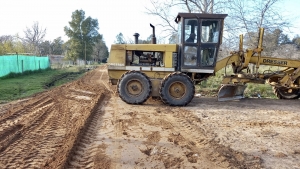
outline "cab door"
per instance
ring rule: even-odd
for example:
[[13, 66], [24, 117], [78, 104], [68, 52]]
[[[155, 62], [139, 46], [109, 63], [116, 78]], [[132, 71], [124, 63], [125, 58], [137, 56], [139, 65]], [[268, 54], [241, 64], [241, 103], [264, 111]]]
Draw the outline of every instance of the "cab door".
[[212, 73], [216, 62], [218, 47], [219, 49], [220, 37], [220, 20], [216, 19], [207, 19], [185, 18], [184, 20], [183, 27], [182, 52], [181, 67], [182, 71], [197, 72], [203, 72]]
[[200, 63], [199, 50], [198, 52], [199, 46], [199, 20], [195, 18], [190, 19], [186, 18], [185, 18], [183, 22], [183, 26], [182, 51], [181, 68], [186, 69], [193, 69], [198, 68], [200, 67]]
[[220, 20], [216, 19], [201, 19], [200, 22], [200, 36], [199, 47], [198, 49], [200, 53], [199, 52], [200, 62], [200, 67], [206, 69], [214, 69], [216, 63], [218, 51], [219, 50], [220, 38], [221, 34], [219, 33], [221, 32], [220, 27]]

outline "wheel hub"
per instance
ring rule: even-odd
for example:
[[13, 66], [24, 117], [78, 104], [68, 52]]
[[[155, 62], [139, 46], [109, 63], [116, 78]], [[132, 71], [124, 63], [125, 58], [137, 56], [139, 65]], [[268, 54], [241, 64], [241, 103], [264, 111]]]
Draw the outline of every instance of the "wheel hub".
[[135, 85], [132, 85], [131, 87], [133, 91], [137, 91], [138, 89], [139, 88]]
[[142, 83], [138, 80], [132, 80], [128, 82], [127, 86], [127, 90], [130, 95], [132, 95], [136, 96], [141, 94], [143, 90], [142, 85]]
[[183, 97], [185, 95], [186, 91], [186, 86], [181, 82], [175, 82], [171, 84], [169, 90], [170, 95], [174, 98], [179, 99]]

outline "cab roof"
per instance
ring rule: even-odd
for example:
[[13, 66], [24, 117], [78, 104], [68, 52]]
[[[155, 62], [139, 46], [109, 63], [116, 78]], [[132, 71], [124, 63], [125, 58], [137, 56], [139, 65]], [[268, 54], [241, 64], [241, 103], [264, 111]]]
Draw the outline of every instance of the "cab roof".
[[181, 18], [196, 18], [201, 19], [199, 18], [203, 19], [201, 18], [206, 19], [223, 19], [227, 16], [229, 15], [225, 14], [212, 14], [196, 13], [178, 13], [177, 18], [176, 16], [175, 22], [177, 23], [179, 22]]

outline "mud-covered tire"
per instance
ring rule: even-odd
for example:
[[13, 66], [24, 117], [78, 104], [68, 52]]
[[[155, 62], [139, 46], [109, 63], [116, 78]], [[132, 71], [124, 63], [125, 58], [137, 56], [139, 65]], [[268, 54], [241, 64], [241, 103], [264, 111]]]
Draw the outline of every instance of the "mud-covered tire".
[[178, 72], [176, 72], [170, 74], [163, 79], [161, 83], [160, 94], [161, 98], [164, 103], [169, 105], [172, 106], [185, 106], [190, 103], [194, 96], [195, 92], [195, 87], [191, 79], [186, 74]]
[[118, 93], [120, 98], [125, 102], [129, 104], [141, 104], [145, 102], [150, 96], [152, 87], [151, 83], [149, 79], [144, 73], [137, 71], [128, 71], [122, 75], [117, 86]]
[[290, 93], [287, 92], [288, 89], [282, 88], [273, 87], [273, 91], [276, 96], [280, 99], [299, 99], [300, 97], [300, 90], [298, 89], [291, 89], [294, 90]]

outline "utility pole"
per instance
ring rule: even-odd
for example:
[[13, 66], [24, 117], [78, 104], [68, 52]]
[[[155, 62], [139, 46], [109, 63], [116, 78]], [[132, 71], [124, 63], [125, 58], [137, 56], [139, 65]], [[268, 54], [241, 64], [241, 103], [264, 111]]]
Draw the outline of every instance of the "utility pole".
[[86, 59], [86, 41], [85, 43], [85, 67], [87, 62]]

